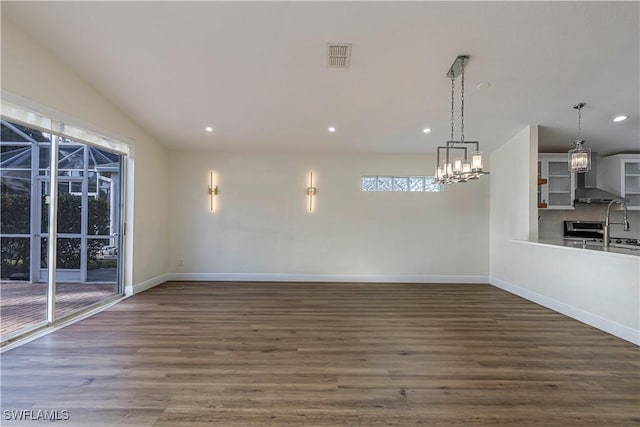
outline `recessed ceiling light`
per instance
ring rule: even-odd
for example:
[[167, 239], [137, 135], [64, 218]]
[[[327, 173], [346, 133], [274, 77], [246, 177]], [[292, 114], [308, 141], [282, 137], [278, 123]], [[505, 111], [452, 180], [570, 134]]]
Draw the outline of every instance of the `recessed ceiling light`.
[[205, 130], [208, 132], [213, 132], [213, 128], [209, 126], [210, 127], [206, 127]]
[[621, 115], [614, 118], [613, 117], [613, 122], [621, 122], [627, 119], [629, 117], [625, 115]]
[[330, 132], [335, 132], [336, 130], [336, 128], [334, 127], [329, 127], [328, 130]]
[[480, 90], [488, 89], [491, 85], [491, 83], [489, 82], [481, 82], [481, 83], [477, 85], [477, 89]]
[[425, 133], [430, 133], [431, 131], [431, 129], [430, 128], [426, 128], [422, 131]]

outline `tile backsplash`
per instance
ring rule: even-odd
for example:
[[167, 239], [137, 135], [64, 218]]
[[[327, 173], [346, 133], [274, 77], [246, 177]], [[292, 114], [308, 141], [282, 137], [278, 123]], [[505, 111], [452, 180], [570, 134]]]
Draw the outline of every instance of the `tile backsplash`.
[[[563, 237], [563, 220], [604, 221], [606, 213], [607, 204], [576, 204], [575, 210], [556, 210], [538, 209], [539, 233], [539, 238], [544, 239]], [[616, 224], [611, 226], [612, 236], [616, 236], [632, 238], [640, 238], [640, 211], [628, 211], [628, 216], [631, 228], [631, 232], [624, 232], [621, 225]], [[611, 222], [621, 222], [623, 213], [617, 204], [612, 209], [610, 217]]]

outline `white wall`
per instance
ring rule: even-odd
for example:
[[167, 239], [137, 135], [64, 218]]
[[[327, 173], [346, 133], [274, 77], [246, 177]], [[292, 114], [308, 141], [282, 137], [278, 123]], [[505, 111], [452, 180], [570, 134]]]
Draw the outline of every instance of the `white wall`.
[[525, 129], [491, 154], [492, 169], [490, 223], [490, 275], [492, 284], [580, 320], [632, 342], [640, 345], [640, 257], [526, 242], [535, 239], [536, 200], [537, 134], [535, 127]]
[[[490, 219], [492, 244], [496, 238], [501, 242], [505, 236], [510, 239], [536, 240], [538, 232], [537, 225], [537, 210], [531, 206], [536, 206], [537, 192], [536, 184], [537, 174], [537, 162], [532, 168], [531, 159], [537, 159], [537, 126], [530, 126], [525, 128], [497, 150], [491, 154], [492, 173], [491, 188], [491, 215]], [[502, 257], [501, 246], [491, 244], [491, 258]]]
[[55, 110], [88, 123], [100, 129], [135, 140], [135, 162], [134, 181], [135, 185], [134, 224], [128, 224], [128, 234], [133, 233], [133, 270], [129, 272], [129, 279], [134, 285], [153, 280], [166, 273], [167, 215], [167, 173], [168, 151], [115, 107], [105, 98], [76, 75], [6, 17], [2, 15], [1, 43], [2, 77], [1, 81], [2, 89], [50, 109]]
[[[200, 152], [170, 152], [170, 188], [172, 209], [170, 215], [170, 247], [168, 263], [178, 278], [189, 279], [313, 280], [486, 281], [488, 272], [488, 177], [472, 183], [449, 186], [443, 193], [362, 193], [361, 175], [431, 175], [436, 160], [431, 155], [319, 154], [237, 154]], [[220, 191], [217, 197], [218, 209], [214, 215], [209, 212], [207, 189], [210, 169], [215, 172]], [[318, 189], [315, 212], [308, 214], [305, 190], [308, 184], [308, 173], [314, 171], [314, 184]]]

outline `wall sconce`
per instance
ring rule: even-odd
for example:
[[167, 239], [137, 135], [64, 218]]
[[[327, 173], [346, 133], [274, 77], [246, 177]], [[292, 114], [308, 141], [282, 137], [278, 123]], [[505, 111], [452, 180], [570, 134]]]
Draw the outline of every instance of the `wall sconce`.
[[218, 186], [213, 184], [213, 171], [211, 171], [210, 174], [210, 183], [208, 189], [208, 193], [210, 197], [210, 211], [213, 212], [215, 211], [214, 206], [214, 198], [218, 193]]
[[309, 201], [308, 208], [309, 212], [313, 212], [313, 200], [317, 193], [317, 188], [313, 186], [313, 174], [311, 171], [309, 174], [309, 186], [306, 191], [306, 193], [308, 196], [308, 203]]

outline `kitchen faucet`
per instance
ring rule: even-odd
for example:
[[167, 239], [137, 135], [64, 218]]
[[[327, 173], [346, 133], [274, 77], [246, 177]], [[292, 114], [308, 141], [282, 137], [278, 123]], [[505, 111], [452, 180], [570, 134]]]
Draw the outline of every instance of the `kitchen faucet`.
[[[630, 225], [628, 219], [627, 210], [626, 199], [620, 198], [616, 198], [611, 201], [608, 205], [606, 213], [604, 229], [603, 242], [603, 248], [609, 248], [610, 232], [610, 224], [623, 224], [623, 231], [629, 231]], [[623, 207], [624, 211], [623, 219], [622, 223], [610, 223], [610, 212], [611, 208], [614, 203], [619, 203]]]

